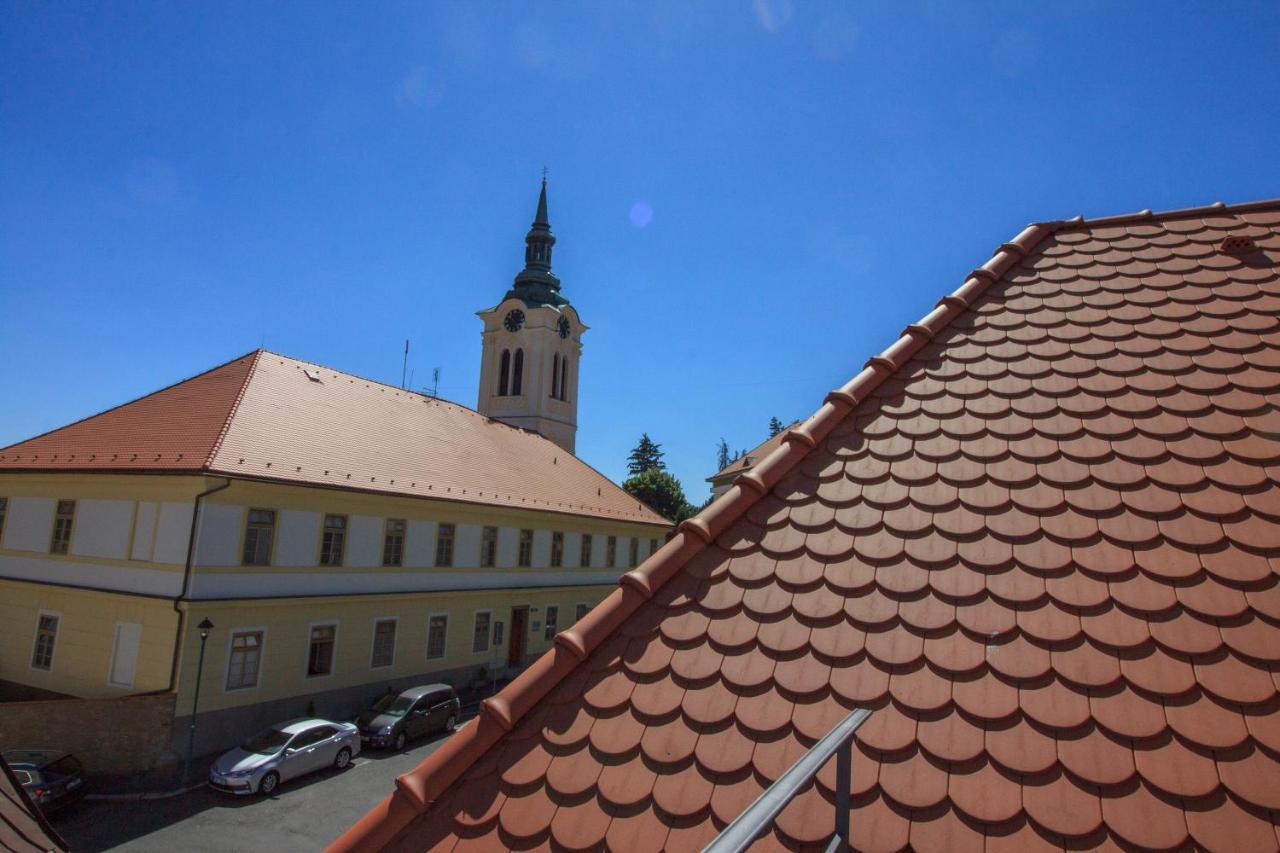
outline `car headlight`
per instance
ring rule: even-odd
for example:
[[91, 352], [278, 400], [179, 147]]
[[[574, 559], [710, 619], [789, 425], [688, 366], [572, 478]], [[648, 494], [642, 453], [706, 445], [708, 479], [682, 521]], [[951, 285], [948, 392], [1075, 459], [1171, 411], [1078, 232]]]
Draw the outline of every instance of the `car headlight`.
[[379, 730], [379, 734], [384, 735], [390, 735], [393, 729], [394, 725], [388, 725]]
[[229, 778], [241, 778], [246, 777], [254, 773], [257, 768], [251, 768], [247, 769], [239, 769], [230, 771], [221, 775], [223, 775]]

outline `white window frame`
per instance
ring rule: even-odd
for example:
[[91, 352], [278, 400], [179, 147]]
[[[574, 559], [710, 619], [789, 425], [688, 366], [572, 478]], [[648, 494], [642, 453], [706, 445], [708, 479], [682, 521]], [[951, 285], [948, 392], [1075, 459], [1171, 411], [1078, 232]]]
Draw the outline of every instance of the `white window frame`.
[[[251, 626], [247, 627], [234, 627], [228, 633], [222, 682], [222, 693], [239, 693], [256, 690], [261, 686], [262, 680], [263, 664], [265, 660], [265, 651], [267, 640], [267, 626]], [[232, 688], [228, 686], [234, 636], [246, 633], [261, 633], [261, 640], [259, 650], [259, 663], [257, 677], [253, 685]], [[309, 654], [310, 633], [308, 629], [308, 656]]]
[[[53, 673], [56, 661], [56, 656], [59, 645], [58, 639], [60, 634], [63, 615], [60, 611], [41, 609], [37, 611], [37, 617], [34, 627], [31, 651], [28, 658], [29, 668], [35, 671]], [[51, 616], [57, 619], [54, 635], [53, 649], [50, 655], [49, 666], [45, 668], [36, 666], [35, 661], [36, 648], [40, 634], [40, 620], [41, 616]]]
[[[372, 626], [370, 660], [370, 670], [394, 668], [396, 656], [396, 648], [399, 637], [398, 628], [399, 616], [388, 616], [374, 617]], [[392, 635], [391, 661], [386, 664], [374, 665], [374, 655], [376, 651], [377, 631], [377, 624], [390, 621], [396, 625]], [[336, 657], [336, 634], [335, 636], [335, 659]]]
[[[426, 626], [426, 640], [424, 652], [426, 661], [443, 660], [447, 658], [448, 652], [448, 635], [450, 616], [449, 612], [434, 612], [428, 614]], [[439, 617], [444, 618], [444, 639], [439, 657], [430, 655], [431, 630], [431, 623], [433, 619]], [[473, 625], [473, 635], [474, 633], [474, 623]]]
[[[473, 655], [490, 655], [494, 644], [492, 639], [493, 623], [493, 609], [482, 609], [473, 611], [472, 638], [472, 642], [471, 647]], [[488, 625], [485, 632], [485, 647], [482, 651], [475, 648], [475, 642], [477, 634], [476, 629], [476, 620], [480, 614], [487, 614], [489, 618]]]
[[[591, 605], [586, 602], [575, 602], [575, 624], [587, 615], [591, 610]], [[580, 616], [576, 613], [578, 609], [582, 609], [582, 613]]]
[[[331, 678], [337, 671], [337, 655], [339, 636], [339, 620], [321, 620], [307, 624], [307, 640], [302, 671], [304, 679], [309, 681], [318, 679]], [[324, 627], [329, 626], [334, 627], [333, 650], [331, 668], [329, 673], [309, 674], [310, 662], [310, 650], [312, 642], [312, 632], [315, 627]]]
[[[543, 616], [543, 637], [545, 641], [553, 641], [556, 633], [560, 632], [560, 624], [559, 617], [560, 605], [556, 603], [544, 605]], [[554, 608], [557, 619], [553, 625], [547, 617], [547, 613]]]

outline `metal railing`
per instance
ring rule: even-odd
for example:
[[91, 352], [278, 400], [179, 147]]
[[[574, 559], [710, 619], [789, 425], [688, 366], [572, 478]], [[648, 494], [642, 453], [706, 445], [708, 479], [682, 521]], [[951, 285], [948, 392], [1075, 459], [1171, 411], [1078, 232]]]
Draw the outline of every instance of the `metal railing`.
[[836, 770], [837, 784], [834, 835], [826, 850], [833, 851], [846, 846], [849, 835], [849, 818], [851, 791], [852, 747], [854, 734], [871, 713], [869, 709], [856, 709], [850, 713], [770, 786], [745, 810], [736, 818], [704, 849], [703, 853], [736, 853], [747, 849], [757, 837], [763, 834], [792, 799], [807, 785], [834, 754], [837, 760]]

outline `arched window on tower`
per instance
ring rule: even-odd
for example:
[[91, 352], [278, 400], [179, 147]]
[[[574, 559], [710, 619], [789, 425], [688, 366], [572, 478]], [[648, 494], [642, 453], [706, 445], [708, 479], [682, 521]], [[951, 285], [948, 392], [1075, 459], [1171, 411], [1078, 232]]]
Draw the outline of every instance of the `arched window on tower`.
[[560, 375], [559, 388], [561, 400], [567, 400], [567, 357], [562, 357], [560, 364]]
[[509, 350], [503, 350], [500, 357], [499, 379], [497, 392], [498, 396], [507, 396], [508, 394], [510, 367], [511, 356]]
[[553, 360], [551, 388], [550, 396], [554, 399], [560, 399], [561, 395], [560, 380], [560, 358], [559, 354], [553, 354]]
[[515, 353], [512, 372], [511, 389], [511, 394], [515, 396], [520, 396], [522, 392], [523, 350], [518, 348]]

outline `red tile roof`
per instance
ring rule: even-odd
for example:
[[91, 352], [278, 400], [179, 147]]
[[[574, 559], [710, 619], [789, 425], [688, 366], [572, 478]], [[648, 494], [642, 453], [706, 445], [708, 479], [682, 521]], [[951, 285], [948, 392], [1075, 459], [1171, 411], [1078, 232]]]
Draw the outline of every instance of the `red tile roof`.
[[727, 478], [731, 478], [749, 469], [768, 455], [773, 449], [781, 444], [785, 435], [785, 429], [766, 439], [749, 451], [747, 451], [711, 476], [707, 480], [717, 485]]
[[[858, 735], [853, 764], [852, 843], [861, 849], [1026, 850], [1072, 847], [1276, 849], [1280, 797], [1280, 412], [1280, 200], [1256, 204], [1031, 225], [842, 388], [773, 452], [659, 550], [469, 723], [397, 784], [396, 791], [333, 845], [335, 850], [567, 847], [643, 850], [700, 848], [852, 707], [874, 709]], [[824, 843], [834, 829], [834, 762], [780, 816], [765, 846]], [[1224, 241], [1244, 236], [1256, 243], [1245, 255], [1223, 251]]]
[[194, 472], [542, 510], [667, 526], [668, 522], [582, 461], [541, 436], [494, 421], [466, 407], [261, 350], [137, 400], [35, 438], [0, 449], [0, 470]]

